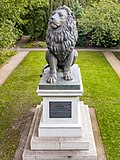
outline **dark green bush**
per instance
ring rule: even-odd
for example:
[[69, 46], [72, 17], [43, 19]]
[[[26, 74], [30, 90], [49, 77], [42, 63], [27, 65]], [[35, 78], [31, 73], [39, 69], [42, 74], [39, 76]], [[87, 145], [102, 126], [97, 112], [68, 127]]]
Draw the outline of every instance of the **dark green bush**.
[[120, 42], [120, 5], [118, 2], [118, 0], [103, 0], [89, 1], [85, 1], [77, 0], [75, 4], [73, 5], [72, 9], [74, 12], [77, 19], [78, 36], [78, 40], [77, 45], [82, 47], [86, 47], [92, 45], [92, 46], [109, 47], [117, 46]]
[[84, 47], [82, 46], [87, 47], [88, 36], [87, 35], [83, 33], [82, 29], [78, 22], [80, 21], [78, 20], [82, 18], [80, 17], [82, 17], [84, 12], [84, 7], [83, 9], [82, 3], [81, 3], [78, 1], [76, 1], [76, 4], [75, 2], [71, 9], [73, 10], [71, 11], [73, 11], [76, 18], [77, 27], [78, 31], [78, 38], [77, 45], [81, 47]]
[[91, 6], [86, 7], [83, 14], [82, 15], [79, 19], [78, 22], [78, 29], [82, 34], [80, 35], [85, 35], [91, 38], [89, 39], [88, 37], [89, 45], [92, 45], [106, 47], [110, 47], [118, 45], [120, 41], [120, 5], [117, 0], [101, 0], [100, 2], [96, 2]]
[[79, 32], [78, 33], [78, 37], [77, 44], [76, 45], [80, 47], [88, 47], [90, 42], [90, 38], [88, 33], [88, 36], [87, 34], [83, 34]]
[[40, 38], [44, 39], [46, 34], [47, 22], [48, 17], [47, 12], [48, 9], [47, 6], [43, 8], [35, 7], [33, 9], [29, 9], [28, 13], [23, 17], [25, 18], [23, 18], [25, 23], [22, 26], [22, 30], [24, 35], [31, 35], [29, 36], [33, 39], [36, 39], [40, 37]]

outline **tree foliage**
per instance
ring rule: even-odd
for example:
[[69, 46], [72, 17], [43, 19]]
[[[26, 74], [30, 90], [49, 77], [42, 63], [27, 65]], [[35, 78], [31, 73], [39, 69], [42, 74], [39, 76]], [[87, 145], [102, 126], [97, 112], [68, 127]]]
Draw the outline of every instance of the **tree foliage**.
[[77, 20], [77, 24], [79, 33], [79, 37], [78, 42], [79, 45], [92, 44], [92, 45], [108, 47], [116, 45], [120, 42], [120, 5], [118, 1], [119, 0], [1, 0], [0, 3], [0, 47], [6, 47], [6, 48], [13, 44], [19, 39], [22, 34], [27, 35], [29, 35], [34, 39], [41, 37], [44, 38], [46, 33], [47, 23], [49, 15], [52, 11], [61, 5], [66, 5], [70, 7], [74, 12], [76, 16]]
[[83, 3], [80, 3], [84, 1], [78, 0], [77, 0], [75, 4], [73, 5], [72, 10], [74, 12], [76, 19], [78, 31], [78, 36], [77, 45], [81, 47], [81, 46], [84, 47], [82, 46], [86, 47], [88, 39], [88, 37], [85, 33], [84, 35], [83, 32], [82, 30], [83, 30], [80, 24], [79, 23], [79, 22], [83, 15], [85, 8], [84, 6], [83, 8]]
[[86, 8], [82, 16], [79, 20], [78, 26], [83, 34], [90, 35], [91, 37], [90, 43], [94, 45], [99, 46], [109, 47], [117, 45], [120, 41], [120, 5], [118, 1], [116, 0], [101, 0], [101, 1], [97, 3], [98, 2], [93, 3], [93, 5]]
[[[48, 7], [48, 1], [44, 0], [1, 0], [0, 3], [0, 47], [9, 47], [10, 45], [15, 43], [24, 32], [23, 28], [27, 25], [27, 30], [29, 30], [27, 34], [33, 35], [33, 31], [35, 34], [35, 38], [37, 33], [37, 37], [42, 35], [40, 34], [43, 33], [43, 28], [45, 27], [45, 23], [43, 20], [46, 10], [45, 10], [43, 15], [43, 10]], [[27, 20], [26, 18], [25, 15], [29, 16]], [[39, 25], [36, 26], [37, 22]], [[33, 27], [34, 28], [36, 29], [34, 31]], [[34, 23], [34, 27], [33, 26]], [[39, 30], [38, 29], [39, 26]], [[39, 31], [39, 35], [38, 34]]]
[[0, 3], [0, 47], [9, 47], [10, 45], [15, 43], [18, 38], [21, 34], [20, 30], [16, 28], [17, 24], [22, 23], [22, 19], [20, 17], [21, 11], [23, 14], [25, 10], [24, 7], [24, 6], [28, 5], [26, 3], [26, 1], [20, 0], [1, 0]]
[[57, 8], [62, 5], [65, 5], [71, 8], [73, 7], [73, 6], [76, 2], [76, 0], [49, 0], [49, 5], [50, 15], [51, 13], [51, 12]]
[[95, 2], [93, 1], [100, 1], [98, 0], [49, 0], [49, 7], [50, 13], [61, 5], [66, 5], [71, 8], [75, 7], [73, 6], [77, 4], [78, 5], [83, 6], [81, 7], [86, 7], [87, 5], [91, 5], [91, 4]]
[[[34, 39], [40, 37], [44, 38], [45, 36], [47, 23], [48, 15], [48, 5], [47, 1], [43, 1], [43, 2], [39, 0], [35, 1], [32, 2], [34, 3], [29, 3], [26, 9], [27, 9], [28, 12], [22, 16], [22, 18], [24, 22], [21, 26], [22, 27], [20, 27], [25, 35], [29, 35]], [[40, 2], [42, 3], [39, 3]]]

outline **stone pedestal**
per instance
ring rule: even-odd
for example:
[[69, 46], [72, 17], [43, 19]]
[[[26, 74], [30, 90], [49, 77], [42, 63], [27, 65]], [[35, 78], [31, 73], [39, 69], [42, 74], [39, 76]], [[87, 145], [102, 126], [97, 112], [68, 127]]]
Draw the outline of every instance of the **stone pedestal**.
[[80, 73], [77, 65], [74, 65], [71, 69], [72, 75], [74, 76], [74, 80], [72, 81], [67, 81], [67, 82], [62, 78], [63, 76], [61, 71], [58, 72], [58, 79], [56, 83], [54, 84], [50, 84], [46, 83], [46, 81], [49, 75], [49, 71], [46, 71], [45, 75], [40, 82], [39, 86], [37, 91], [39, 96], [43, 96], [43, 111], [41, 120], [38, 129], [38, 136], [41, 137], [82, 137], [82, 129], [81, 118], [80, 113], [79, 100], [78, 96], [82, 95], [83, 91], [82, 83]]
[[37, 106], [35, 114], [26, 145], [23, 155], [23, 160], [66, 160], [70, 158], [77, 160], [97, 160], [96, 148], [95, 145], [94, 140], [91, 123], [89, 113], [88, 106], [79, 100], [79, 96], [81, 96], [83, 92], [82, 80], [81, 78], [80, 71], [77, 65], [73, 65], [71, 68], [71, 71], [74, 78], [72, 81], [65, 81], [63, 78], [63, 74], [60, 70], [58, 73], [58, 78], [56, 84], [51, 84], [45, 83], [49, 75], [49, 69], [47, 69], [44, 75], [41, 80], [37, 90], [38, 95], [43, 97], [43, 102], [42, 100], [41, 105]]
[[38, 136], [41, 137], [81, 137], [82, 135], [82, 126], [81, 121], [80, 110], [78, 102], [78, 99], [73, 97], [69, 97], [63, 98], [65, 97], [59, 98], [61, 97], [56, 97], [52, 98], [48, 97], [49, 98], [43, 98], [43, 111], [41, 120], [39, 124], [38, 131]]

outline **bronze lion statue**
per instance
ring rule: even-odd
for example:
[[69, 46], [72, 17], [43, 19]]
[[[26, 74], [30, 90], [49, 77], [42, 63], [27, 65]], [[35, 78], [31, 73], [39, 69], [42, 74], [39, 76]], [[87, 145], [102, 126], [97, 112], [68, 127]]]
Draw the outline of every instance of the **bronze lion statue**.
[[55, 83], [57, 79], [57, 71], [60, 67], [63, 71], [63, 78], [67, 81], [69, 81], [73, 79], [70, 70], [71, 65], [73, 65], [78, 55], [77, 51], [74, 49], [75, 47], [78, 35], [76, 24], [75, 17], [72, 11], [68, 7], [64, 5], [65, 6], [61, 6], [54, 11], [53, 10], [52, 14], [49, 19], [47, 33], [46, 40], [48, 49], [46, 53], [46, 59], [50, 68], [50, 76], [47, 80], [47, 83]]

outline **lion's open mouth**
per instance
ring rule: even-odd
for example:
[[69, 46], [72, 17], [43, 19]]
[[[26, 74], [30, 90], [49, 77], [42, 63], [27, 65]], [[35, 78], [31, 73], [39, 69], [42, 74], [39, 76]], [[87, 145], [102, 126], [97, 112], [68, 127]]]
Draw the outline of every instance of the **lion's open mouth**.
[[53, 22], [50, 23], [50, 24], [52, 28], [58, 28], [60, 25]]

